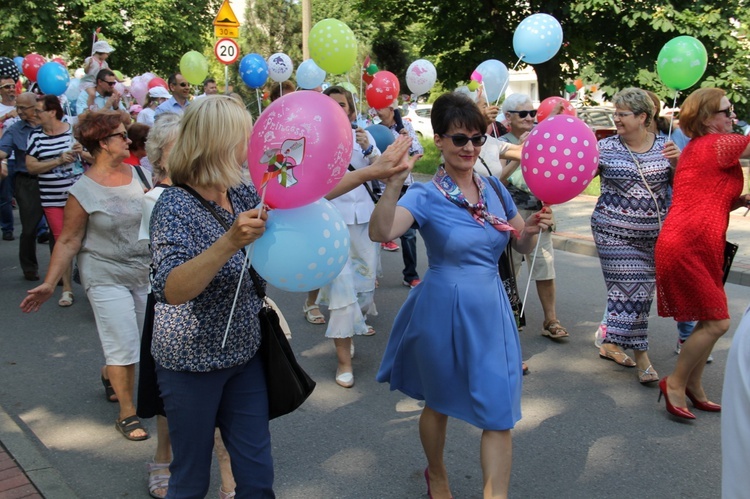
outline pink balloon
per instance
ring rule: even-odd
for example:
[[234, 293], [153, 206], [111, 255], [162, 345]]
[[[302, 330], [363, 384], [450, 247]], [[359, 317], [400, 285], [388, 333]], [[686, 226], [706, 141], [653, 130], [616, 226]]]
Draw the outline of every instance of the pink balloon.
[[325, 95], [315, 92], [301, 91], [287, 94], [273, 102], [261, 115], [255, 124], [248, 146], [248, 166], [252, 181], [261, 195], [265, 186], [265, 203], [273, 208], [296, 208], [318, 200], [332, 190], [346, 173], [351, 156], [353, 142], [352, 129], [348, 118], [337, 102]]
[[558, 115], [548, 118], [537, 125], [530, 134], [523, 146], [521, 164], [524, 179], [532, 193], [546, 204], [558, 204], [566, 202], [581, 193], [597, 173], [599, 158], [597, 140], [592, 130], [581, 120], [575, 117], [564, 115]]
[[545, 99], [541, 102], [537, 110], [537, 121], [541, 122], [547, 118], [552, 111], [559, 103], [563, 102], [562, 114], [573, 116], [577, 115], [575, 107], [567, 100], [557, 96], [553, 96]]
[[170, 90], [167, 84], [163, 79], [159, 77], [155, 77], [148, 81], [147, 85], [148, 89], [154, 88], [156, 86], [160, 86], [166, 89], [166, 90]]
[[32, 82], [36, 82], [38, 72], [42, 65], [44, 65], [46, 61], [43, 57], [36, 53], [32, 53], [24, 57], [22, 65], [22, 69], [25, 76]]
[[115, 90], [122, 95], [125, 95], [126, 93], [126, 88], [121, 82], [117, 82], [115, 86]]
[[144, 106], [146, 101], [146, 98], [148, 90], [147, 83], [143, 76], [137, 76], [131, 80], [130, 93], [137, 101], [139, 105]]

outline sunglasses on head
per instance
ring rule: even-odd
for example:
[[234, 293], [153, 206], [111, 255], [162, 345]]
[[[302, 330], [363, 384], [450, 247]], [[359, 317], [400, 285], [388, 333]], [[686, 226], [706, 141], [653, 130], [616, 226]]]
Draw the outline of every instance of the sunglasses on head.
[[471, 137], [464, 134], [455, 134], [453, 135], [443, 134], [442, 137], [450, 138], [456, 147], [463, 147], [471, 140], [473, 147], [481, 147], [486, 142], [487, 138], [486, 134], [475, 135]]
[[716, 111], [715, 110], [715, 114], [722, 113], [724, 113], [728, 119], [729, 118], [730, 118], [734, 111], [733, 110], [733, 106], [730, 106], [730, 107]]
[[529, 111], [525, 110], [521, 110], [523, 111], [506, 111], [509, 113], [518, 114], [519, 118], [526, 118], [527, 116], [531, 116], [532, 118], [536, 117], [538, 111], [534, 110]]
[[6, 84], [1, 86], [0, 85], [0, 89], [4, 89], [2, 90], [8, 89], [15, 88], [15, 85], [13, 84]]

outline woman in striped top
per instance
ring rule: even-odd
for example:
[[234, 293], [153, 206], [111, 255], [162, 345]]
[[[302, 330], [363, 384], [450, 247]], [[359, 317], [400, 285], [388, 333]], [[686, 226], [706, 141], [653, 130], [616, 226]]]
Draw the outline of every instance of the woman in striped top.
[[[45, 215], [55, 240], [59, 238], [62, 231], [64, 207], [67, 201], [69, 190], [83, 173], [80, 157], [83, 147], [73, 139], [72, 126], [62, 120], [64, 114], [58, 98], [52, 94], [37, 98], [36, 110], [41, 126], [30, 133], [27, 144], [27, 169], [32, 174], [37, 174], [41, 201]], [[71, 279], [71, 266], [63, 274], [63, 294], [58, 303], [61, 306], [70, 306], [73, 302]]]

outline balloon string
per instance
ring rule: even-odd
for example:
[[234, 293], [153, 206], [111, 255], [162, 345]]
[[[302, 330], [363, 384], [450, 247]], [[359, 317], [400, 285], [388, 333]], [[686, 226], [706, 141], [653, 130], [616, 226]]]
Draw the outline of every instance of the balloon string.
[[283, 86], [281, 82], [279, 84], [280, 88], [279, 97], [282, 97], [283, 95]]
[[[245, 256], [243, 260], [243, 266], [235, 293], [232, 306], [230, 312], [221, 347], [224, 350], [228, 335], [239, 294], [245, 271], [252, 260], [254, 249], [254, 244], [246, 245]], [[264, 202], [267, 188], [267, 184], [262, 187], [260, 207], [257, 217], [259, 220], [264, 210]]]
[[676, 101], [679, 91], [675, 89], [675, 94], [672, 108], [672, 112], [670, 118], [670, 123], [668, 136], [667, 141], [670, 141], [673, 127], [674, 117], [674, 110], [676, 106]]
[[531, 264], [528, 269], [529, 275], [522, 303], [522, 307], [521, 311], [520, 316], [523, 316], [525, 309], [526, 302], [533, 270], [541, 238], [541, 234], [537, 234], [537, 241], [534, 252]]
[[256, 96], [258, 107], [258, 115], [260, 116], [262, 110], [261, 107], [261, 103], [259, 90], [260, 89], [256, 88]]
[[[506, 79], [495, 103], [495, 106], [498, 106], [500, 100], [504, 95], [505, 91], [506, 91], [509, 84], [510, 75], [509, 73]], [[523, 58], [525, 54], [522, 54], [511, 70], [511, 71], [515, 71], [517, 67]]]

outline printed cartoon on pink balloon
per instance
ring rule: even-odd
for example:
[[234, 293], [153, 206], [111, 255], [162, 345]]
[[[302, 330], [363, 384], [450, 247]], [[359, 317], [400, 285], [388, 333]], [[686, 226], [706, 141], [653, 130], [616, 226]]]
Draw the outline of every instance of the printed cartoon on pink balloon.
[[561, 97], [553, 96], [545, 99], [541, 102], [537, 110], [537, 121], [540, 123], [545, 120], [556, 107], [560, 104], [562, 104], [562, 108], [559, 114], [563, 114], [571, 116], [575, 116], [577, 115], [575, 107], [568, 101]]
[[28, 80], [32, 82], [36, 82], [37, 78], [38, 72], [42, 65], [46, 62], [44, 58], [38, 54], [32, 53], [24, 57], [22, 65], [24, 75]]
[[593, 132], [583, 121], [575, 117], [566, 115], [557, 115], [548, 118], [537, 125], [529, 135], [523, 146], [521, 164], [524, 179], [532, 193], [547, 205], [561, 204], [574, 198], [584, 190], [597, 173], [599, 160], [597, 141]]
[[378, 71], [373, 77], [372, 82], [367, 85], [365, 94], [369, 106], [375, 109], [380, 109], [388, 107], [398, 98], [400, 91], [400, 86], [398, 78], [392, 73], [388, 71]]
[[316, 201], [332, 190], [346, 173], [353, 145], [352, 130], [348, 118], [337, 102], [325, 95], [315, 92], [292, 92], [274, 101], [261, 115], [255, 124], [248, 148], [248, 166], [252, 181], [268, 206], [283, 209], [299, 207]]

